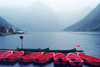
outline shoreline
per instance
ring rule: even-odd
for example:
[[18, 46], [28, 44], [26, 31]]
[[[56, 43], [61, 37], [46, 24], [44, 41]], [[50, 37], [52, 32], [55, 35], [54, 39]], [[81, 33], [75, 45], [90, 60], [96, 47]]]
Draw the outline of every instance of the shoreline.
[[25, 34], [25, 32], [15, 32], [13, 33], [0, 33], [0, 36], [12, 35], [17, 34]]

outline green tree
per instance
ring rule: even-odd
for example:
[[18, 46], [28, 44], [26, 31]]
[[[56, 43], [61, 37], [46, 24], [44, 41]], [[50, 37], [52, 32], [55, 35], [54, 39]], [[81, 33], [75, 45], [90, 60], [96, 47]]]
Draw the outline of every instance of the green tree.
[[0, 26], [0, 31], [1, 33], [5, 33], [6, 31], [6, 30], [4, 26]]
[[9, 32], [13, 33], [13, 29], [11, 28], [10, 27]]

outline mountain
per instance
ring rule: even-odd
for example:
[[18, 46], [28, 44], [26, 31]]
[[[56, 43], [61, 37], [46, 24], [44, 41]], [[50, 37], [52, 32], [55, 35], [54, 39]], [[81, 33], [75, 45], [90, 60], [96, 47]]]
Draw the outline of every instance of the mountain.
[[81, 20], [78, 22], [64, 29], [64, 31], [100, 31], [100, 4], [99, 4], [95, 7], [97, 8], [95, 8], [86, 16]]
[[10, 32], [14, 31], [12, 30], [13, 26], [7, 22], [4, 18], [0, 17], [0, 36], [4, 34], [2, 33], [6, 33], [6, 29], [9, 28], [9, 32]]
[[[73, 24], [76, 24], [74, 23], [85, 17], [93, 8], [89, 7], [84, 7], [84, 8], [77, 10], [69, 10], [71, 11], [65, 10], [61, 10], [56, 12], [60, 19], [63, 23], [62, 24], [63, 27], [61, 28], [63, 28], [67, 27]], [[66, 9], [67, 9], [67, 8], [66, 7]], [[72, 19], [73, 19], [73, 20], [72, 21]]]
[[33, 4], [20, 13], [15, 22], [16, 22], [16, 21], [22, 23], [20, 22], [24, 23], [20, 25], [23, 25], [25, 27], [27, 27], [25, 28], [33, 31], [58, 31], [59, 27], [60, 28], [59, 24], [59, 20], [55, 12], [47, 5], [41, 2], [37, 2]]
[[[84, 11], [80, 13], [80, 9], [78, 12], [78, 10], [74, 11], [68, 11], [70, 12], [61, 10], [59, 12], [59, 9], [57, 13], [57, 11], [55, 11], [46, 4], [40, 1], [38, 2], [36, 2], [29, 6], [25, 8], [0, 8], [0, 16], [1, 16], [11, 24], [14, 25], [14, 26], [26, 31], [59, 31], [66, 27], [67, 25], [67, 27], [72, 24], [73, 24], [78, 21], [85, 15], [90, 11], [90, 9], [82, 10]], [[67, 7], [66, 9], [68, 10]]]
[[14, 9], [16, 8], [12, 9], [11, 8], [5, 9], [1, 9], [0, 14], [1, 16], [2, 14], [3, 18], [7, 18], [5, 19], [10, 22], [17, 27], [18, 27], [25, 30], [30, 31], [57, 31], [62, 29], [60, 26], [60, 22], [58, 16], [56, 14], [49, 6], [42, 2], [36, 2], [34, 3], [28, 7], [26, 8], [20, 9], [22, 8]]
[[6, 28], [13, 28], [13, 26], [6, 21], [6, 20], [1, 17], [0, 18], [0, 26], [4, 26]]
[[[0, 32], [4, 31], [8, 28], [11, 29], [13, 29], [17, 31], [22, 31], [22, 30], [16, 27], [9, 23], [8, 24], [8, 20], [7, 22], [4, 18], [0, 17]], [[1, 30], [1, 28], [3, 28], [2, 31]]]

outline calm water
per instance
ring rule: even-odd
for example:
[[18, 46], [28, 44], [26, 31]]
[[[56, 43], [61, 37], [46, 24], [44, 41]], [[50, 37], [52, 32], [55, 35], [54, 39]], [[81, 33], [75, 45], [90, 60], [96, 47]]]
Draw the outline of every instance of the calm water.
[[[100, 52], [99, 54], [100, 48], [100, 32], [29, 32], [29, 33], [21, 35], [12, 35], [4, 36], [0, 36], [0, 48], [9, 48], [16, 49], [17, 47], [21, 47], [21, 41], [19, 37], [20, 36], [24, 36], [23, 42], [24, 46], [24, 48], [45, 48], [49, 47], [51, 49], [69, 49], [76, 48], [78, 43], [79, 45], [80, 43], [80, 49], [84, 50], [85, 54], [93, 56], [98, 57], [100, 58]], [[32, 63], [25, 65], [23, 64], [19, 64], [19, 62], [14, 63], [16, 64], [1, 64], [0, 62], [0, 67], [54, 67], [54, 63], [52, 62], [48, 64], [43, 66], [35, 65]], [[87, 65], [83, 65], [83, 67], [92, 67], [88, 65]]]

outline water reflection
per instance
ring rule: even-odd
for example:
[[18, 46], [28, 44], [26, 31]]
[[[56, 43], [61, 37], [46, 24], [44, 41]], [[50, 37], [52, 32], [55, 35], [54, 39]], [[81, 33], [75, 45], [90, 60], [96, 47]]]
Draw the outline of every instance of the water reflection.
[[[34, 64], [33, 62], [27, 63], [22, 63], [17, 61], [17, 62], [8, 63], [4, 62], [0, 62], [0, 67], [72, 67], [68, 62], [67, 65], [55, 65], [53, 61], [42, 65], [38, 64]], [[93, 66], [85, 63], [80, 67], [95, 67], [97, 66]]]
[[8, 63], [10, 62], [5, 62], [1, 61], [0, 63], [0, 67], [15, 67], [15, 65], [19, 62], [15, 61], [17, 62]]

